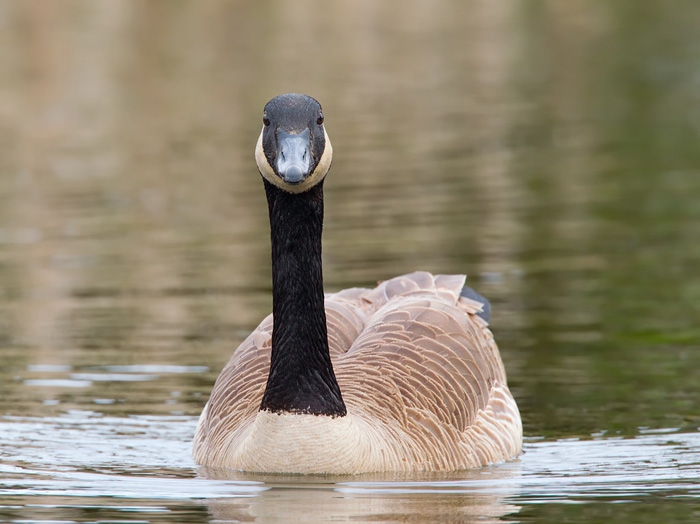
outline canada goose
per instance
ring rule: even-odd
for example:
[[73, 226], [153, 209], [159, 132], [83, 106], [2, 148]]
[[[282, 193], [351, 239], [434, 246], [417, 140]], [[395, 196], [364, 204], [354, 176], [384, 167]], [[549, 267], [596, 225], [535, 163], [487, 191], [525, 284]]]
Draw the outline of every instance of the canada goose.
[[254, 153], [266, 192], [271, 227], [273, 314], [267, 317], [236, 350], [218, 378], [197, 425], [193, 449], [194, 459], [203, 465], [255, 472], [352, 474], [367, 472], [436, 471], [473, 468], [515, 457], [522, 451], [522, 428], [518, 408], [506, 384], [505, 370], [491, 332], [487, 326], [489, 305], [485, 299], [464, 285], [465, 275], [434, 275], [418, 272], [393, 278], [372, 289], [354, 288], [323, 296], [321, 245], [324, 179], [331, 165], [332, 149], [324, 124], [322, 108], [314, 98], [298, 94], [284, 94], [269, 100], [264, 109], [262, 130]]

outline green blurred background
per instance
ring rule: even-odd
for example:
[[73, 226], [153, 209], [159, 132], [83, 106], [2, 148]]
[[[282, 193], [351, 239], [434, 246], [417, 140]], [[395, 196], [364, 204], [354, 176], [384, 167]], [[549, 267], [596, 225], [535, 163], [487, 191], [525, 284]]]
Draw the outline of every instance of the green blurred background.
[[[43, 416], [104, 401], [98, 410], [108, 414], [199, 413], [217, 374], [239, 341], [271, 308], [267, 208], [252, 154], [266, 100], [288, 90], [310, 94], [322, 103], [336, 156], [327, 184], [324, 266], [327, 290], [372, 283], [414, 269], [467, 273], [472, 286], [493, 300], [492, 322], [528, 436], [634, 435], [648, 428], [698, 428], [700, 352], [700, 3], [693, 1], [350, 1], [22, 1], [0, 3], [0, 414]], [[131, 383], [95, 382], [85, 387], [63, 387], [60, 380], [96, 367], [150, 365], [208, 366], [207, 372], [177, 373]], [[31, 387], [32, 380], [49, 378], [56, 387]]]

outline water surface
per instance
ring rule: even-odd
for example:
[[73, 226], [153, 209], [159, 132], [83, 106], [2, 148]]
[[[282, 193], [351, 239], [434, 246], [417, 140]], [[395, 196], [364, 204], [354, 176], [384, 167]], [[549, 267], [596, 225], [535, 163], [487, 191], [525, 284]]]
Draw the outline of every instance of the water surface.
[[[700, 518], [700, 174], [699, 6], [694, 2], [492, 2], [487, 0], [412, 2], [123, 2], [58, 0], [0, 2], [0, 521], [17, 522], [634, 522], [694, 522]], [[417, 269], [441, 273], [467, 273], [470, 284], [493, 301], [492, 325], [523, 419], [527, 451], [518, 461], [460, 474], [410, 476], [310, 477], [254, 476], [197, 468], [188, 454], [195, 423], [218, 373], [236, 346], [271, 309], [267, 208], [252, 154], [266, 100], [285, 91], [307, 92], [321, 100], [336, 156], [327, 182], [324, 270], [328, 291], [365, 284]]]

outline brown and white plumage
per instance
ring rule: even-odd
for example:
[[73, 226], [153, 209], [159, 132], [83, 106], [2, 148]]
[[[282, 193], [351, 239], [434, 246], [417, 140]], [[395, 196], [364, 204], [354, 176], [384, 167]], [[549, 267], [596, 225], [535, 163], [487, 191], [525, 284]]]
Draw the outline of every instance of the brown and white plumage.
[[[335, 373], [347, 407], [347, 418], [355, 427], [350, 439], [343, 431], [350, 425], [342, 422], [336, 434], [333, 425], [342, 419], [303, 414], [279, 415], [258, 411], [270, 364], [272, 317], [268, 316], [237, 349], [219, 377], [198, 426], [195, 441], [195, 458], [200, 463], [243, 470], [313, 473], [351, 473], [385, 471], [457, 470], [477, 467], [515, 457], [521, 452], [522, 431], [518, 409], [506, 384], [505, 370], [487, 323], [476, 315], [482, 304], [459, 295], [466, 277], [459, 275], [436, 275], [419, 272], [390, 279], [374, 289], [350, 289], [325, 296], [329, 343]], [[305, 435], [303, 428], [293, 435], [276, 435], [280, 445], [259, 458], [239, 452], [261, 436], [258, 432], [274, 431], [266, 419], [328, 419]], [[337, 440], [323, 443], [334, 449], [330, 456], [324, 456], [315, 429]]]
[[472, 468], [516, 457], [521, 452], [522, 430], [518, 409], [506, 383], [505, 370], [490, 329], [480, 313], [487, 302], [464, 286], [465, 276], [418, 272], [393, 278], [372, 289], [355, 288], [324, 296], [322, 287], [321, 236], [323, 217], [323, 182], [331, 162], [332, 151], [318, 102], [304, 95], [291, 94], [273, 98], [265, 107], [263, 130], [256, 148], [256, 158], [265, 186], [270, 213], [273, 280], [273, 311], [238, 348], [219, 376], [197, 427], [192, 454], [200, 464], [255, 472], [355, 474], [365, 472], [445, 471]]

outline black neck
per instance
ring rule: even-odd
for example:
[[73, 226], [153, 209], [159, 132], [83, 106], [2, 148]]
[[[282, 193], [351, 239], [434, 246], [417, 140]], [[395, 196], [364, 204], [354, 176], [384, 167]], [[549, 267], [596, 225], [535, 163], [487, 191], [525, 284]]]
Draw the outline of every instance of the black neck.
[[288, 193], [264, 180], [268, 202], [271, 230], [273, 291], [273, 328], [270, 372], [260, 409], [275, 412], [309, 413], [318, 415], [345, 416], [346, 410], [330, 359], [324, 301], [321, 252], [321, 238], [323, 222], [323, 181], [304, 193], [294, 194]]

